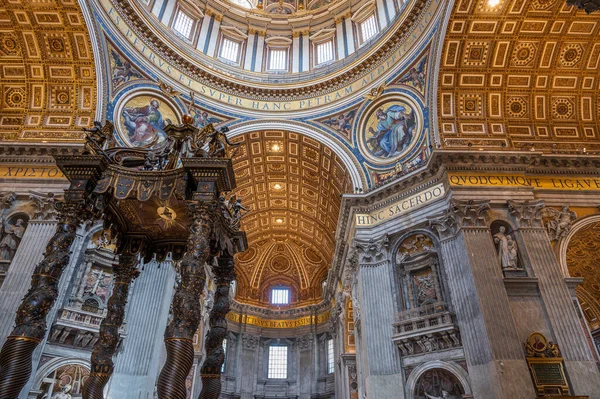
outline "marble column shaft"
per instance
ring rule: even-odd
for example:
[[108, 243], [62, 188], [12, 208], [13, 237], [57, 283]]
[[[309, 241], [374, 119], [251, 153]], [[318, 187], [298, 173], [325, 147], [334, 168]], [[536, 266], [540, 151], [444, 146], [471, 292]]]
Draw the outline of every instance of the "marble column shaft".
[[400, 399], [404, 397], [402, 383], [400, 354], [392, 339], [394, 331], [393, 324], [395, 320], [396, 306], [393, 293], [391, 263], [387, 260], [374, 264], [360, 265], [359, 276], [359, 293], [361, 313], [361, 321], [362, 343], [367, 359], [363, 359], [363, 368], [367, 397], [380, 398], [394, 397]]
[[581, 323], [567, 286], [561, 269], [546, 232], [543, 228], [521, 228], [520, 231], [526, 247], [526, 252], [535, 275], [553, 333], [561, 350], [574, 394], [579, 395], [590, 395], [590, 399], [596, 399], [600, 398], [599, 386], [600, 388], [600, 375], [596, 366]]
[[4, 343], [14, 326], [15, 314], [24, 296], [28, 291], [35, 266], [42, 260], [44, 251], [49, 239], [54, 235], [56, 228], [56, 221], [38, 221], [34, 220], [29, 223], [9, 268], [4, 282], [0, 289], [0, 328], [0, 343]]

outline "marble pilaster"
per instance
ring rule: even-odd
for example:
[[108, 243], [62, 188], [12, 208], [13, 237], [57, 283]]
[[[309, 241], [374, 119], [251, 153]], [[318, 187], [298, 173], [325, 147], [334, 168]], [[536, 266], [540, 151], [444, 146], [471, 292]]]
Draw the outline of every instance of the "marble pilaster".
[[378, 240], [371, 240], [367, 242], [354, 242], [358, 250], [358, 296], [361, 312], [360, 328], [361, 328], [362, 367], [366, 396], [370, 398], [404, 398], [400, 354], [392, 340], [394, 330], [393, 325], [397, 311], [393, 291], [393, 267], [389, 256], [388, 239], [385, 235]]
[[447, 213], [431, 219], [432, 227], [437, 230], [441, 240], [441, 254], [446, 273], [452, 305], [460, 330], [473, 390], [475, 397], [484, 397], [488, 399], [498, 399], [510, 397], [535, 397], [523, 351], [521, 341], [517, 333], [504, 284], [500, 265], [496, 256], [489, 256], [496, 253], [485, 215], [490, 207], [487, 202], [455, 201]]
[[600, 393], [597, 388], [600, 384], [600, 374], [594, 360], [592, 349], [587, 342], [584, 330], [577, 314], [577, 310], [565, 281], [560, 265], [554, 252], [548, 235], [542, 223], [542, 217], [541, 210], [543, 203], [539, 202], [534, 203], [509, 201], [509, 208], [519, 224], [519, 228], [525, 247], [525, 252], [534, 273], [538, 280], [538, 286], [556, 343], [560, 346], [573, 393], [577, 395], [589, 395], [590, 399], [600, 399]]
[[4, 282], [0, 288], [0, 321], [0, 344], [4, 342], [14, 327], [15, 314], [17, 309], [30, 286], [31, 276], [36, 265], [42, 260], [44, 250], [49, 239], [54, 235], [56, 228], [56, 221], [32, 220], [29, 223], [18, 248], [12, 261], [11, 265], [19, 265], [19, 267], [10, 267], [7, 272]]
[[163, 333], [166, 326], [175, 278], [175, 272], [169, 260], [160, 264], [154, 261], [144, 266], [144, 270], [134, 282], [131, 288], [130, 298], [126, 313], [126, 325], [127, 337], [122, 350], [115, 357], [115, 372], [109, 384], [107, 398], [134, 399], [152, 397], [156, 380], [165, 354], [163, 339]]

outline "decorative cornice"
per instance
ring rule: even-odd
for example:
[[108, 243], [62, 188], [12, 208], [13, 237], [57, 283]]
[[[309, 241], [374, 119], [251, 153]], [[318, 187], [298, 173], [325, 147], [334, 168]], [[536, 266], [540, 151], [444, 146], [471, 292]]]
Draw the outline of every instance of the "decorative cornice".
[[280, 101], [295, 100], [314, 97], [321, 93], [325, 94], [345, 87], [349, 81], [354, 81], [375, 69], [394, 51], [402, 45], [412, 29], [422, 19], [422, 12], [427, 4], [428, 0], [416, 0], [412, 5], [406, 17], [401, 19], [394, 31], [386, 40], [382, 40], [379, 48], [348, 70], [338, 75], [314, 84], [307, 83], [290, 88], [256, 87], [252, 85], [242, 85], [224, 77], [217, 76], [208, 69], [199, 67], [173, 49], [170, 43], [166, 42], [147, 27], [147, 22], [138, 13], [131, 2], [121, 2], [113, 1], [113, 6], [123, 19], [128, 22], [130, 27], [144, 42], [147, 46], [181, 71], [194, 77], [206, 85], [230, 94], [242, 95], [254, 99], [269, 101]]

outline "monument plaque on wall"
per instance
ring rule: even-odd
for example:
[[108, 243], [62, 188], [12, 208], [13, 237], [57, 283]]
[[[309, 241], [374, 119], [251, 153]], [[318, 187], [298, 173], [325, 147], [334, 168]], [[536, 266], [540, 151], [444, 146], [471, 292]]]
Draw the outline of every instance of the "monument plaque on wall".
[[553, 398], [563, 397], [574, 398], [570, 396], [564, 396], [569, 394], [569, 387], [563, 366], [563, 359], [558, 345], [546, 339], [544, 335], [535, 331], [529, 337], [527, 341], [524, 345], [526, 353], [526, 358], [536, 390], [539, 396], [549, 395]]

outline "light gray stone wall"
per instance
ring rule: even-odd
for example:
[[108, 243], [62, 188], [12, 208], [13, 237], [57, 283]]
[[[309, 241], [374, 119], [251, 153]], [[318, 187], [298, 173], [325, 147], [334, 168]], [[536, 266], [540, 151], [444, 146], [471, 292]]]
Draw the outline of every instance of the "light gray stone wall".
[[108, 386], [107, 398], [122, 399], [140, 399], [153, 398], [155, 384], [166, 355], [164, 347], [163, 335], [166, 327], [175, 278], [175, 271], [170, 262], [164, 262], [159, 265], [156, 261], [146, 264], [140, 275], [133, 283], [126, 311], [126, 326], [127, 338], [122, 342], [123, 346], [115, 357], [115, 372]]

